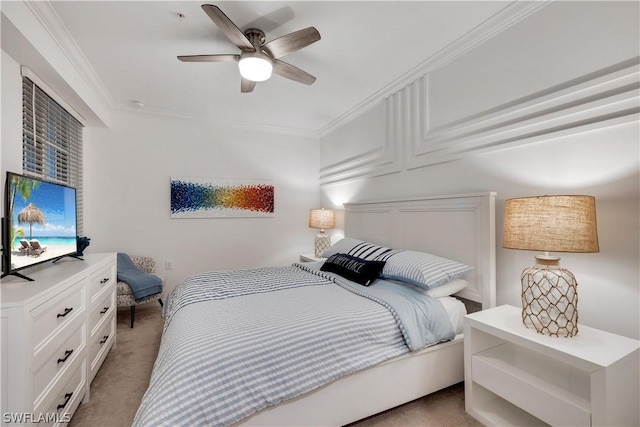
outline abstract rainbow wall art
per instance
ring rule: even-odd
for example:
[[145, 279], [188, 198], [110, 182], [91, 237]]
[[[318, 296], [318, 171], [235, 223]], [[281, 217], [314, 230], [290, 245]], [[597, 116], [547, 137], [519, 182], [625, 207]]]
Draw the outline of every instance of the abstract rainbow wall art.
[[217, 178], [171, 177], [171, 218], [205, 218], [228, 217], [272, 217], [274, 213], [274, 187], [271, 180], [254, 180]]

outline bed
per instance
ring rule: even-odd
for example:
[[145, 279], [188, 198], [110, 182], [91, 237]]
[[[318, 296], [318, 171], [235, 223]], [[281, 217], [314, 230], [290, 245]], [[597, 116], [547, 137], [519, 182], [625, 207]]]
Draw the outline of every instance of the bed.
[[[394, 277], [377, 280], [370, 286], [361, 286], [332, 271], [322, 271], [322, 264], [307, 263], [286, 267], [203, 273], [185, 281], [169, 299], [162, 342], [151, 379], [133, 425], [344, 425], [399, 405], [462, 381], [464, 376], [461, 322], [464, 312], [495, 306], [495, 193], [483, 193], [345, 204], [345, 235], [357, 241], [374, 242], [380, 248], [402, 248], [402, 254], [429, 253], [470, 266], [471, 270], [460, 276], [468, 285], [455, 295], [468, 306], [461, 311], [458, 300], [424, 297], [404, 286], [401, 296], [389, 295]], [[417, 332], [409, 323], [423, 311], [435, 328], [427, 333]], [[414, 298], [420, 301], [418, 312], [405, 312], [404, 303]], [[296, 360], [292, 374], [277, 369]], [[298, 349], [317, 347], [316, 353], [298, 353]], [[321, 331], [302, 329], [325, 323]], [[446, 321], [434, 314], [443, 310]], [[209, 373], [214, 368], [224, 374]]]

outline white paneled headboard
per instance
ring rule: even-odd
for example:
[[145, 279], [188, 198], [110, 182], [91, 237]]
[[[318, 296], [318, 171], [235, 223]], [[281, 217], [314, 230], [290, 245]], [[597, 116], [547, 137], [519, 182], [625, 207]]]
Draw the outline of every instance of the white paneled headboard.
[[345, 235], [351, 237], [394, 248], [423, 251], [465, 263], [475, 268], [464, 276], [470, 285], [456, 296], [480, 303], [483, 309], [495, 306], [496, 294], [495, 198], [496, 192], [428, 197], [399, 200], [350, 203], [345, 203]]

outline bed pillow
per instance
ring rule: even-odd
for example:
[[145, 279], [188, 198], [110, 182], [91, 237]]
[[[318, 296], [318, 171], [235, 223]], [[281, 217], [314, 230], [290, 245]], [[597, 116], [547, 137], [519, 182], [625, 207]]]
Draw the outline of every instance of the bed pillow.
[[369, 260], [374, 260], [385, 261], [395, 254], [402, 251], [378, 245], [363, 241], [360, 241], [347, 252], [350, 255]]
[[340, 253], [348, 253], [352, 248], [364, 241], [360, 240], [346, 237], [340, 240], [331, 246], [323, 252], [322, 257], [327, 258], [335, 254]]
[[384, 261], [372, 261], [366, 260], [342, 253], [338, 253], [330, 256], [321, 267], [321, 271], [325, 271], [335, 273], [347, 279], [368, 287], [375, 279], [379, 277], [385, 263]]
[[423, 287], [419, 287], [408, 283], [405, 281], [401, 281], [381, 278], [380, 279], [398, 286], [412, 287], [418, 291], [434, 298], [449, 297], [459, 292], [468, 286], [469, 282], [463, 279], [454, 279], [440, 286], [427, 290]]
[[381, 274], [382, 278], [406, 282], [427, 290], [441, 286], [448, 282], [461, 276], [473, 268], [461, 263], [424, 252], [405, 250], [393, 249], [356, 239], [345, 237], [337, 242], [323, 253], [323, 257], [329, 257], [338, 253], [347, 254], [364, 260], [385, 261], [386, 263]]
[[439, 298], [443, 297], [450, 296], [464, 289], [468, 286], [468, 282], [463, 279], [454, 279], [440, 286], [427, 290], [426, 293], [430, 296], [434, 298]]
[[399, 251], [388, 258], [382, 273], [383, 278], [403, 281], [427, 289], [431, 289], [443, 285], [448, 282], [461, 276], [473, 268], [465, 264], [424, 252], [412, 251]]

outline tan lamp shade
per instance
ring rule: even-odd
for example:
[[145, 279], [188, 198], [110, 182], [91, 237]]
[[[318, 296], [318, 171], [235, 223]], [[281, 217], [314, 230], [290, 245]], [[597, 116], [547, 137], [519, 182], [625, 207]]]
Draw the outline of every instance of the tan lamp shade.
[[319, 229], [333, 229], [335, 226], [335, 216], [333, 210], [317, 209], [310, 209], [309, 218], [309, 227]]
[[505, 201], [503, 247], [513, 249], [552, 252], [565, 252], [588, 253], [599, 252], [596, 221], [595, 198], [591, 196], [573, 195], [559, 195], [555, 196], [541, 196], [510, 199]]
[[544, 251], [546, 255], [537, 255], [535, 265], [524, 270], [521, 275], [522, 291], [522, 318], [525, 326], [545, 335], [571, 337], [578, 334], [578, 305], [577, 282], [574, 275], [569, 270], [560, 268], [559, 257], [551, 256], [548, 252], [599, 252], [594, 196], [559, 195], [557, 196], [542, 196], [510, 199], [505, 202], [503, 244], [504, 248], [539, 251]]

